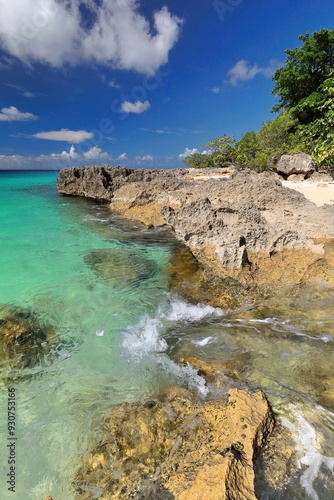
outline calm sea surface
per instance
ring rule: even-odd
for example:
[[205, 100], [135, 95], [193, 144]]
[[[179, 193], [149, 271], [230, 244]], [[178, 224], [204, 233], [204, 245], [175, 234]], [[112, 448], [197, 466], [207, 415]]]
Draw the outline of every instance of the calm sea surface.
[[[189, 304], [168, 289], [168, 281], [165, 273], [175, 242], [167, 231], [160, 229], [149, 230], [138, 224], [112, 215], [107, 206], [84, 199], [59, 196], [56, 187], [56, 172], [1, 172], [0, 180], [0, 310], [26, 315], [45, 332], [52, 332], [44, 355], [30, 363], [24, 351], [19, 366], [0, 358], [0, 499], [40, 500], [51, 494], [54, 500], [74, 500], [71, 482], [74, 472], [100, 434], [103, 417], [113, 405], [126, 401], [134, 401], [157, 394], [169, 383], [176, 383], [192, 389], [205, 399], [208, 390], [202, 378], [190, 367], [180, 367], [174, 360], [181, 355], [191, 355], [229, 367], [226, 371], [226, 385], [263, 389], [280, 418], [293, 432], [299, 452], [298, 467], [281, 494], [259, 483], [258, 497], [262, 499], [303, 500], [331, 500], [334, 496], [334, 419], [334, 303], [320, 284], [316, 297], [307, 293], [300, 302], [285, 301], [278, 310], [232, 313], [206, 306]], [[7, 386], [16, 388], [17, 437], [16, 448], [16, 493], [9, 492], [6, 483], [9, 466], [7, 462]]]

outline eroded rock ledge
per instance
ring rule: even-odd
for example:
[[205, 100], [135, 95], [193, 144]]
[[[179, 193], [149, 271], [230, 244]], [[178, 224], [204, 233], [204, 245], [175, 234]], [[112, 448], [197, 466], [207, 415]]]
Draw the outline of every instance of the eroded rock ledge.
[[109, 201], [111, 209], [126, 217], [139, 220], [148, 225], [157, 226], [167, 224], [172, 228], [176, 236], [191, 252], [200, 264], [205, 274], [204, 281], [211, 286], [210, 294], [216, 298], [210, 302], [220, 305], [238, 306], [244, 298], [267, 297], [283, 289], [303, 285], [318, 277], [325, 286], [334, 287], [334, 254], [332, 242], [334, 235], [334, 206], [318, 207], [296, 191], [283, 187], [276, 174], [268, 172], [260, 173], [249, 171], [238, 172], [230, 169], [195, 170], [191, 169], [159, 170], [134, 170], [124, 167], [92, 166], [61, 170], [58, 182], [58, 190], [63, 194], [81, 196]]

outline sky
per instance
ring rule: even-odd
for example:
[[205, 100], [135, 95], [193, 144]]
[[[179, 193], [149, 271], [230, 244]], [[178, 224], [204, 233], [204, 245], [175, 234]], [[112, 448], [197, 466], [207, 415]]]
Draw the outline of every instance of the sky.
[[263, 122], [276, 116], [270, 110], [277, 100], [271, 93], [273, 72], [285, 62], [284, 50], [300, 46], [299, 35], [325, 28], [333, 29], [334, 1], [328, 0], [180, 0], [0, 0], [0, 169], [42, 169], [51, 170], [84, 165], [120, 165], [135, 168], [175, 168], [184, 166], [183, 159], [206, 143], [224, 134], [240, 139], [245, 132], [259, 129]]

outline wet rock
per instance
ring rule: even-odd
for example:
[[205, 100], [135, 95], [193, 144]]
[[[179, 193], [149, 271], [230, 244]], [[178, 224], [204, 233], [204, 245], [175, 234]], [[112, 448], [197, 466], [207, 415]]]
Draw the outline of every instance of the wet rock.
[[274, 419], [263, 393], [252, 394], [236, 389], [230, 389], [226, 402], [214, 401], [200, 403], [185, 389], [172, 388], [159, 399], [123, 405], [113, 409], [104, 422], [104, 432], [101, 440], [91, 453], [85, 465], [77, 472], [74, 484], [77, 492], [77, 498], [83, 500], [98, 498], [102, 500], [137, 498], [192, 500], [199, 499], [255, 499], [253, 462], [274, 426]]
[[123, 249], [97, 249], [92, 251], [84, 257], [85, 264], [89, 266], [95, 271], [97, 275], [105, 281], [115, 286], [127, 286], [134, 283], [139, 283], [143, 280], [152, 277], [157, 271], [157, 266], [155, 261], [142, 255], [138, 251]]
[[187, 356], [179, 358], [179, 363], [185, 365], [189, 364], [197, 370], [199, 375], [205, 378], [206, 382], [213, 385], [218, 388], [223, 386], [227, 383], [222, 373], [224, 370], [223, 366], [218, 367], [216, 363], [212, 364], [205, 361], [199, 359], [193, 356]]
[[305, 178], [310, 176], [316, 169], [316, 167], [313, 161], [311, 156], [304, 153], [299, 153], [292, 155], [282, 155], [274, 167], [274, 170], [280, 174], [282, 174], [285, 176], [289, 176], [292, 174], [304, 174]]
[[56, 335], [54, 327], [41, 324], [36, 317], [30, 310], [6, 305], [0, 306], [0, 356], [2, 360], [12, 368], [24, 368], [33, 366], [40, 363], [49, 363], [50, 359], [48, 359], [50, 351], [56, 340]]
[[195, 368], [202, 377], [211, 385], [217, 388], [227, 386], [231, 380], [239, 381], [243, 379], [243, 372], [246, 366], [248, 366], [250, 360], [250, 356], [249, 352], [239, 352], [234, 354], [230, 354], [228, 359], [212, 359], [208, 362], [200, 359], [194, 356], [185, 355], [180, 357], [179, 363], [184, 364], [189, 364]]

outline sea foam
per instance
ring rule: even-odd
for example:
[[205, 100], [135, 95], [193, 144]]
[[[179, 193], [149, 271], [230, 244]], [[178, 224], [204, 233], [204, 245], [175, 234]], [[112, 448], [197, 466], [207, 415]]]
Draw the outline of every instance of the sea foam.
[[198, 322], [212, 318], [223, 317], [224, 313], [221, 309], [203, 305], [204, 304], [193, 305], [174, 295], [167, 294], [167, 302], [159, 306], [154, 317], [147, 314], [143, 315], [139, 322], [134, 325], [130, 325], [123, 333], [123, 346], [126, 350], [129, 361], [140, 363], [147, 362], [158, 365], [159, 371], [164, 373], [172, 381], [185, 383], [192, 390], [202, 397], [206, 397], [208, 390], [204, 378], [198, 375], [197, 370], [193, 368], [190, 364], [180, 365], [172, 360], [166, 352], [169, 346], [163, 337], [167, 328], [171, 328], [175, 324], [183, 324]]

